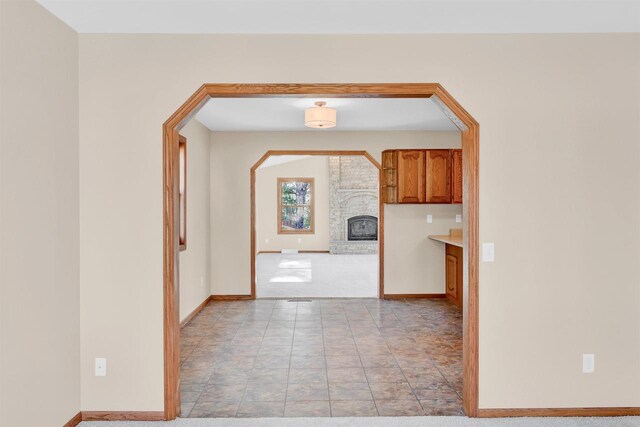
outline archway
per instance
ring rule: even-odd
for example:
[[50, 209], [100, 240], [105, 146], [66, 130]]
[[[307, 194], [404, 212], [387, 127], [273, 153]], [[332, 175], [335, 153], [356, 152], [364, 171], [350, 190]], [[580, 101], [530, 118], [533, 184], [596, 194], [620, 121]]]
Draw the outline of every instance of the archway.
[[252, 167], [250, 171], [251, 193], [251, 298], [256, 299], [256, 205], [255, 201], [256, 197], [256, 190], [255, 186], [257, 169], [271, 156], [288, 155], [325, 156], [361, 156], [367, 159], [378, 171], [378, 221], [379, 226], [378, 245], [378, 298], [384, 298], [384, 209], [381, 195], [382, 189], [382, 165], [366, 151], [332, 150], [270, 150], [261, 157]]
[[164, 405], [165, 419], [172, 420], [179, 414], [180, 399], [179, 384], [179, 341], [180, 337], [178, 303], [179, 206], [178, 199], [179, 180], [178, 171], [179, 131], [210, 98], [231, 97], [334, 97], [431, 98], [458, 127], [462, 134], [463, 166], [463, 224], [465, 272], [464, 278], [463, 329], [463, 405], [467, 416], [478, 417], [478, 272], [479, 254], [478, 217], [479, 125], [473, 118], [441, 85], [432, 83], [390, 83], [386, 84], [204, 84], [163, 124], [163, 226], [164, 356]]

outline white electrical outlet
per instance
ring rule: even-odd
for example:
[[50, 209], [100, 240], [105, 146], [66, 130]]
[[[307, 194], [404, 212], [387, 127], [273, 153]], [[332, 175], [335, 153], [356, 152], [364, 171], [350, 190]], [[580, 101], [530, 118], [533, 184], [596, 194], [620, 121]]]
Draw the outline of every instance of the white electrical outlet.
[[302, 243], [302, 239], [300, 238], [298, 238], [297, 241], [297, 243]]
[[264, 239], [265, 243], [269, 243], [269, 239], [267, 238]]
[[107, 372], [106, 371], [107, 367], [107, 363], [106, 358], [95, 358], [95, 376], [106, 376]]
[[593, 373], [595, 370], [595, 355], [593, 354], [583, 354], [582, 357], [582, 372], [585, 373]]
[[494, 262], [495, 258], [495, 254], [494, 243], [489, 242], [487, 243], [482, 243], [482, 258], [483, 262]]
[[462, 215], [460, 214], [456, 214], [455, 221], [457, 223], [461, 223], [462, 221]]
[[431, 216], [430, 214], [426, 216], [427, 222], [428, 223], [432, 223], [433, 221], [433, 219], [432, 214]]

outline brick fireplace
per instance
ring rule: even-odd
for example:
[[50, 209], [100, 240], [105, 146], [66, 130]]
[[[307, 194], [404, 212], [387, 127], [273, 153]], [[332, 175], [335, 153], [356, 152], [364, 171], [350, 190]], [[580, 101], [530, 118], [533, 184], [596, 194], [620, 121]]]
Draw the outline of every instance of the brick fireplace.
[[378, 198], [378, 169], [362, 156], [329, 156], [330, 203], [330, 251], [334, 254], [376, 254], [378, 250], [378, 211], [379, 207]]

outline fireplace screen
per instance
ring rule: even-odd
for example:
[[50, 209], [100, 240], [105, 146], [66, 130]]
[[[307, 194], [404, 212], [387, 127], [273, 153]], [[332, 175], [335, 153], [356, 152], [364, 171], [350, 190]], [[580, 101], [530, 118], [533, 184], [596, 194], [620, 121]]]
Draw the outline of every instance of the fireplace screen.
[[366, 215], [352, 217], [347, 220], [348, 226], [348, 240], [353, 241], [378, 241], [378, 221], [377, 217]]

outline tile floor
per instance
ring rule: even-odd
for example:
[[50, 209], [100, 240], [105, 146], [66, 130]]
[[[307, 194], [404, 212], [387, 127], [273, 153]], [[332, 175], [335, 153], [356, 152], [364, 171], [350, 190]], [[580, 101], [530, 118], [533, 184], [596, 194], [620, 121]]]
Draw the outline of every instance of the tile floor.
[[353, 297], [362, 298], [375, 298], [378, 294], [378, 255], [310, 253], [290, 254], [273, 254], [269, 253], [257, 255], [257, 275], [256, 294], [258, 298], [288, 298], [292, 297], [319, 298]]
[[181, 331], [181, 379], [182, 417], [244, 417], [457, 415], [462, 414], [462, 315], [458, 308], [444, 300], [426, 299], [392, 301], [373, 299], [319, 299], [308, 302], [269, 300], [212, 302]]

